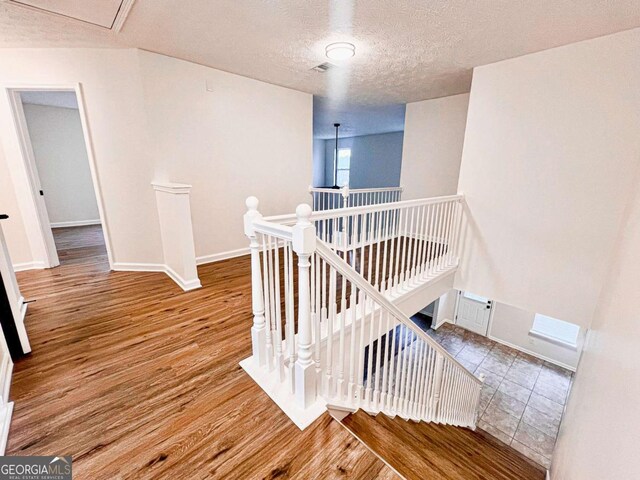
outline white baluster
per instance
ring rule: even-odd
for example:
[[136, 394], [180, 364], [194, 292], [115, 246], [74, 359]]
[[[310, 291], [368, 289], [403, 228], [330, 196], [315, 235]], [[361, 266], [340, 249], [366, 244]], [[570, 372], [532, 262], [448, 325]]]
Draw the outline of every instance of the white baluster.
[[322, 337], [321, 333], [322, 323], [321, 324], [322, 319], [321, 288], [321, 281], [320, 276], [323, 267], [324, 261], [319, 255], [315, 254], [312, 258], [315, 263], [315, 280], [314, 287], [312, 294], [315, 298], [315, 309], [316, 309], [314, 321], [315, 325], [315, 343], [314, 358], [316, 373], [316, 382], [319, 393], [322, 387], [321, 382], [322, 378], [321, 371], [321, 343]]
[[266, 347], [265, 307], [264, 304], [262, 278], [260, 259], [260, 246], [253, 225], [254, 221], [262, 218], [262, 216], [258, 211], [258, 207], [259, 203], [257, 197], [248, 197], [246, 201], [247, 211], [244, 216], [244, 226], [245, 234], [250, 241], [252, 283], [252, 301], [253, 325], [251, 330], [253, 360], [259, 367], [267, 364]]
[[356, 346], [356, 314], [357, 307], [356, 303], [357, 293], [357, 289], [355, 285], [351, 284], [350, 307], [350, 316], [351, 320], [350, 339], [349, 366], [350, 371], [348, 389], [348, 400], [353, 402], [355, 393], [355, 384], [357, 351]]
[[432, 417], [432, 421], [439, 421], [439, 414], [438, 414], [442, 392], [441, 392], [443, 380], [444, 358], [441, 353], [436, 353], [435, 370], [434, 375], [432, 396], [430, 400], [431, 405]]
[[[292, 246], [289, 242], [285, 242], [285, 290], [286, 294], [285, 299], [286, 327], [287, 345], [289, 361], [289, 387], [291, 392], [295, 393], [295, 380], [293, 370], [295, 363], [295, 353], [296, 349], [295, 344], [294, 300], [293, 261]], [[318, 315], [317, 308], [314, 307], [313, 316], [316, 321]]]
[[265, 301], [265, 305], [266, 343], [266, 349], [267, 367], [270, 371], [272, 368], [273, 357], [272, 334], [272, 311], [270, 291], [270, 287], [272, 283], [271, 276], [271, 271], [269, 267], [269, 259], [270, 255], [269, 250], [269, 238], [266, 234], [261, 234], [263, 251], [262, 250], [263, 270], [263, 297]]
[[334, 393], [333, 388], [333, 352], [334, 328], [336, 317], [336, 287], [336, 271], [333, 267], [329, 267], [329, 295], [327, 331], [328, 332], [327, 341], [325, 372], [326, 380], [326, 387], [327, 395], [331, 397]]
[[280, 270], [279, 240], [275, 237], [274, 242], [273, 256], [274, 254], [274, 294], [275, 292], [274, 304], [276, 313], [275, 318], [276, 325], [275, 332], [275, 340], [276, 366], [278, 374], [278, 380], [283, 382], [284, 376], [283, 341], [282, 324], [281, 297]]

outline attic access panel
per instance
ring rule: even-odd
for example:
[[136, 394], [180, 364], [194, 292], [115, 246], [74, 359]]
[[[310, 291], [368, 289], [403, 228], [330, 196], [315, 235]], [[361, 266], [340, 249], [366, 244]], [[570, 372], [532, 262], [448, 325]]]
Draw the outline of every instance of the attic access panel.
[[112, 29], [116, 22], [118, 15], [130, 1], [124, 0], [102, 0], [98, 1], [76, 0], [9, 0], [9, 3], [32, 8], [44, 12], [58, 15], [92, 24], [101, 27], [108, 29]]

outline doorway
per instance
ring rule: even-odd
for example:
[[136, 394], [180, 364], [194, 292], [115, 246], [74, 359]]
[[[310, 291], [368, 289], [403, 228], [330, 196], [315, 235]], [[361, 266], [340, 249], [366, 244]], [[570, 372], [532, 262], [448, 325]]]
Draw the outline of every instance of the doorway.
[[34, 230], [42, 235], [40, 239], [42, 262], [46, 267], [90, 261], [102, 260], [111, 267], [112, 262], [108, 234], [104, 220], [104, 211], [80, 85], [56, 88], [19, 87], [7, 89], [11, 105], [34, 213], [33, 218], [24, 218], [38, 226]]
[[487, 298], [465, 291], [458, 292], [458, 298], [456, 306], [455, 323], [459, 326], [484, 336], [487, 335], [489, 323], [493, 302]]

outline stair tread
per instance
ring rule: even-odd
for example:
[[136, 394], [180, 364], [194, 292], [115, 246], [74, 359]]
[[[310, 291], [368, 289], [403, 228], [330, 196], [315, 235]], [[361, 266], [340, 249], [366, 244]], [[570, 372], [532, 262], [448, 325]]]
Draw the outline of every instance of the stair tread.
[[385, 415], [370, 416], [361, 410], [344, 418], [342, 422], [352, 433], [406, 479], [487, 479], [508, 480], [515, 479], [530, 480], [542, 480], [546, 477], [544, 470], [511, 447], [480, 430], [474, 431], [464, 428], [422, 422], [420, 423], [408, 422], [398, 417], [393, 419]]

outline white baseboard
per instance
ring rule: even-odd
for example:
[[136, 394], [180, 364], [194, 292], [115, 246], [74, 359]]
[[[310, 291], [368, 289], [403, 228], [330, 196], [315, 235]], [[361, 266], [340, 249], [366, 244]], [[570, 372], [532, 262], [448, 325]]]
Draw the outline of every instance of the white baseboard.
[[50, 222], [51, 228], [60, 228], [80, 226], [98, 225], [102, 223], [100, 219], [93, 219], [91, 220], [68, 221], [60, 222]]
[[142, 263], [137, 263], [115, 262], [111, 268], [115, 271], [153, 272], [161, 272], [166, 274], [179, 286], [185, 291], [193, 290], [201, 287], [200, 279], [196, 279], [187, 281], [180, 276], [172, 269], [166, 265], [162, 264]]
[[37, 269], [43, 269], [47, 268], [43, 261], [34, 261], [30, 262], [19, 263], [13, 264], [13, 268], [15, 272]]
[[296, 402], [294, 395], [287, 386], [286, 382], [281, 383], [277, 381], [277, 377], [274, 372], [268, 373], [255, 365], [255, 364], [252, 356], [240, 362], [240, 365], [243, 369], [269, 396], [288, 417], [302, 430], [310, 425], [327, 410], [326, 403], [319, 395], [316, 401], [306, 409], [300, 408]]
[[168, 265], [165, 268], [165, 273], [177, 283], [184, 291], [188, 291], [196, 289], [202, 286], [200, 281], [198, 278], [187, 281], [180, 276], [172, 269]]
[[154, 272], [165, 272], [165, 264], [140, 263], [114, 262], [112, 268], [113, 270], [118, 271], [131, 271]]
[[453, 324], [453, 321], [447, 318], [444, 318], [443, 320], [436, 324], [431, 327], [435, 330], [436, 330], [441, 327], [444, 323], [449, 323]]
[[496, 342], [506, 346], [530, 355], [573, 372], [575, 372], [576, 368], [540, 354], [498, 338], [491, 335], [487, 335], [488, 338]]
[[206, 264], [237, 257], [250, 254], [250, 248], [248, 247], [238, 249], [214, 254], [197, 257], [196, 260], [197, 265]]

